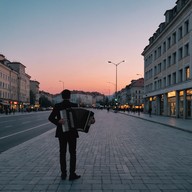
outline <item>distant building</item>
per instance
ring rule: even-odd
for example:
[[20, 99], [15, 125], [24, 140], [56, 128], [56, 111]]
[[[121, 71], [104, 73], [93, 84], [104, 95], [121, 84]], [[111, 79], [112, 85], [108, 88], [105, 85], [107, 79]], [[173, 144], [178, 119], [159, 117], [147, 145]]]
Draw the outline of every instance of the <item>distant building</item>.
[[118, 93], [119, 97], [119, 101], [118, 101], [121, 106], [126, 105], [126, 107], [133, 108], [143, 108], [144, 100], [143, 102], [144, 86], [144, 78], [140, 78], [136, 80], [132, 80], [130, 84], [128, 85]]
[[[72, 91], [71, 96], [71, 102], [77, 103], [80, 106], [85, 107], [89, 107], [96, 106], [97, 101], [98, 102], [101, 102], [102, 101], [103, 103], [104, 97], [105, 96], [98, 93], [87, 92], [81, 91]], [[53, 102], [54, 104], [57, 103], [61, 102], [62, 100], [61, 94], [57, 94], [53, 96]]]
[[161, 23], [156, 31], [153, 36], [149, 38], [149, 45], [146, 46], [142, 54], [144, 57], [144, 90], [145, 108], [145, 112], [147, 112], [149, 108], [152, 108], [152, 113], [159, 115], [178, 117], [187, 118], [192, 118], [192, 10], [192, 0], [176, 0], [176, 6], [169, 10], [165, 11], [165, 22]]
[[31, 92], [31, 97], [35, 97], [33, 98], [29, 98], [32, 100], [34, 100], [33, 106], [31, 106], [37, 109], [41, 106], [39, 106], [39, 97], [40, 99], [39, 90], [39, 85], [40, 83], [38, 81], [34, 80], [30, 80], [30, 90], [32, 93]]

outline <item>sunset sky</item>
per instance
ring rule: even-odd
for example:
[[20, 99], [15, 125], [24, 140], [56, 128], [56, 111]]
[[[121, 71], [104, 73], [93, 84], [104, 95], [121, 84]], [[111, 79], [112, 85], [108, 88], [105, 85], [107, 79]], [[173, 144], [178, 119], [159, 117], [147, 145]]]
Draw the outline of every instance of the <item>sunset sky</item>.
[[160, 23], [165, 21], [164, 14], [166, 10], [171, 9], [175, 6], [176, 0], [0, 0], [0, 54], [3, 54], [8, 60], [20, 62], [26, 66], [26, 73], [30, 75], [32, 80], [37, 80], [40, 84], [40, 89], [53, 94], [61, 92], [63, 87], [72, 90], [95, 91], [106, 94], [113, 94], [115, 90], [115, 65], [107, 63], [111, 61], [118, 64], [122, 59], [126, 61], [118, 66], [118, 91], [130, 83], [131, 79], [136, 79], [143, 76], [143, 56], [141, 56], [142, 51], [148, 44], [148, 40], [157, 29]]

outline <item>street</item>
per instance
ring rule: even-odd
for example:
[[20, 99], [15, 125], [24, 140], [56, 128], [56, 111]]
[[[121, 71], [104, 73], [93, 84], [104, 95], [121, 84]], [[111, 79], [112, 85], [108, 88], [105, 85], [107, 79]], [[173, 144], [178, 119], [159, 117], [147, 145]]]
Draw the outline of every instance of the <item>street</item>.
[[51, 129], [45, 133], [27, 141], [0, 154], [0, 174], [0, 184], [0, 190], [5, 191], [20, 191], [73, 192], [77, 191], [88, 192], [152, 192], [192, 192], [192, 133], [186, 132], [166, 126], [133, 117], [120, 113], [107, 112], [106, 110], [93, 110], [95, 113], [96, 124], [92, 125], [88, 133], [84, 133], [80, 132], [77, 145], [77, 173], [82, 176], [79, 180], [72, 182], [67, 180], [63, 181], [60, 178], [59, 155], [58, 140], [54, 137], [55, 133], [55, 129]]
[[50, 114], [50, 110], [45, 112], [40, 112], [24, 113], [20, 113], [13, 115], [14, 114], [4, 116], [0, 116], [0, 153], [10, 148], [39, 135], [55, 127], [55, 126], [48, 122], [48, 115]]

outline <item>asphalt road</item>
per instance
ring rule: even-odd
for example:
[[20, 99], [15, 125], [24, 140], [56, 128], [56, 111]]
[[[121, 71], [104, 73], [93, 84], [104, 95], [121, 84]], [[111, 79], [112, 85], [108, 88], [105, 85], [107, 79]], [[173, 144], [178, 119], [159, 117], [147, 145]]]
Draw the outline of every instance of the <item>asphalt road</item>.
[[9, 149], [24, 142], [41, 134], [51, 129], [55, 128], [55, 126], [48, 121], [48, 117], [50, 113], [50, 111], [45, 111], [47, 112], [36, 112], [11, 115], [4, 116], [0, 116], [0, 153]]

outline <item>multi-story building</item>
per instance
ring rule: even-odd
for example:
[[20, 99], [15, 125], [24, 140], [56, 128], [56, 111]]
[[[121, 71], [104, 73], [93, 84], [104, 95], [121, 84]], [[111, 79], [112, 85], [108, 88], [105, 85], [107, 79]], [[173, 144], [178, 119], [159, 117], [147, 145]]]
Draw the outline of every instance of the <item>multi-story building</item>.
[[29, 106], [30, 102], [30, 79], [31, 77], [27, 74], [25, 72], [25, 66], [22, 64], [18, 62], [10, 62], [10, 61], [6, 59], [4, 55], [0, 54], [0, 108], [2, 111], [6, 109], [4, 108], [9, 108], [19, 110], [28, 106]]
[[12, 69], [18, 73], [18, 95], [19, 109], [26, 108], [28, 108], [30, 105], [30, 78], [32, 77], [25, 73], [25, 66], [19, 62], [11, 62], [6, 65], [8, 66]]
[[132, 80], [130, 84], [128, 85], [123, 89], [119, 92], [119, 101], [121, 106], [126, 105], [126, 107], [133, 108], [143, 108], [143, 102], [144, 84], [144, 78], [140, 78], [136, 80]]
[[149, 40], [149, 44], [145, 48], [142, 54], [144, 57], [144, 85], [145, 111], [146, 113], [150, 107], [152, 109], [152, 113], [159, 115], [179, 117], [188, 118], [192, 118], [192, 48], [192, 0], [177, 0], [175, 7], [165, 12], [165, 22], [161, 23], [156, 31], [153, 35]]

